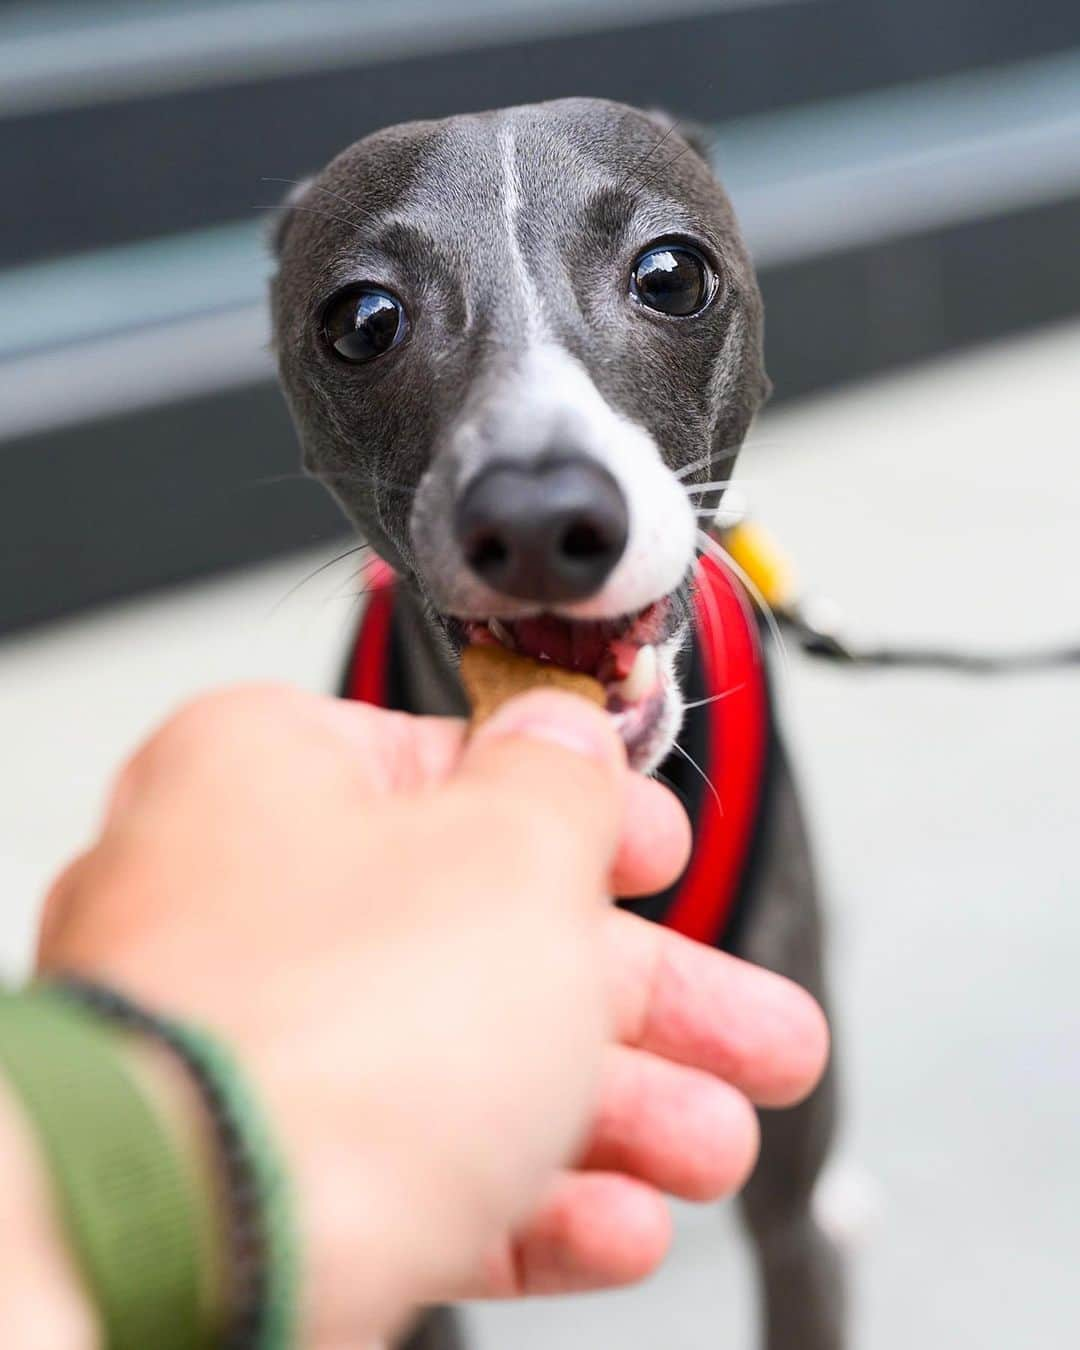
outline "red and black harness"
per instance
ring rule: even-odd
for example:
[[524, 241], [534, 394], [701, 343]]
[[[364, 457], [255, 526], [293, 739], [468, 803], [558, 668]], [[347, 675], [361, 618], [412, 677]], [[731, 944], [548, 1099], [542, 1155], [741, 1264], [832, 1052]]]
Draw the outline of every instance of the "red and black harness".
[[[685, 803], [695, 830], [692, 856], [681, 879], [666, 892], [626, 903], [628, 908], [702, 942], [737, 950], [761, 850], [774, 747], [768, 678], [757, 621], [740, 586], [710, 558], [699, 559], [694, 589], [694, 638], [685, 656], [683, 687], [689, 706], [679, 740], [683, 755], [673, 750], [659, 770]], [[343, 691], [346, 697], [408, 712], [403, 648], [395, 622], [395, 590], [392, 573], [379, 572], [353, 648]], [[690, 762], [691, 757], [711, 782], [711, 788]]]

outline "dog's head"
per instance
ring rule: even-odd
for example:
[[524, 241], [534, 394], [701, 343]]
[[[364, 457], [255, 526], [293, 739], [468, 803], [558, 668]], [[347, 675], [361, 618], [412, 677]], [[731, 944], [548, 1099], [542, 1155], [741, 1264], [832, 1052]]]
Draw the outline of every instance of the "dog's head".
[[602, 100], [572, 99], [383, 129], [349, 148], [287, 202], [275, 232], [279, 266], [273, 286], [274, 332], [281, 374], [311, 472], [323, 479], [377, 550], [416, 587], [451, 655], [468, 642], [504, 642], [523, 652], [597, 675], [636, 765], [653, 768], [669, 749], [682, 717], [675, 658], [687, 624], [687, 597], [701, 503], [717, 506], [718, 493], [690, 495], [691, 485], [724, 476], [768, 387], [761, 360], [761, 299], [728, 202], [703, 155], [661, 117]]

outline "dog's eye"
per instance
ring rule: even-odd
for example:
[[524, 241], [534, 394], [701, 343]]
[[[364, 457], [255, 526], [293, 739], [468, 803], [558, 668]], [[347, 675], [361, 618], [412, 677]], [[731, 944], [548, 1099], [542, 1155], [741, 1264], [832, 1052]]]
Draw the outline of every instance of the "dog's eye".
[[632, 296], [647, 307], [672, 317], [686, 317], [702, 311], [714, 296], [716, 285], [714, 273], [700, 253], [687, 245], [673, 243], [651, 247], [638, 256], [631, 273], [630, 290]]
[[408, 334], [408, 320], [403, 304], [387, 291], [371, 286], [355, 286], [338, 293], [327, 304], [323, 317], [323, 330], [326, 341], [339, 357], [350, 363], [364, 363], [379, 357], [400, 344]]

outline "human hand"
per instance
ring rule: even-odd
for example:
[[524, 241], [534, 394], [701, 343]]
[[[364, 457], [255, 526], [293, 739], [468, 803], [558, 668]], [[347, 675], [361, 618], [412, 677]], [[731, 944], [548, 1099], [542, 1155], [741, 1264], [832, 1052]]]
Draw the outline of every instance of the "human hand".
[[[230, 1039], [264, 1094], [296, 1176], [307, 1240], [312, 1339], [328, 1344], [345, 1330], [381, 1328], [411, 1300], [463, 1291], [576, 1287], [640, 1274], [660, 1257], [664, 1221], [653, 1185], [691, 1194], [714, 1194], [739, 1180], [754, 1154], [754, 1121], [743, 1097], [708, 1072], [719, 1071], [761, 1096], [792, 1096], [810, 1086], [825, 1040], [809, 1000], [777, 981], [741, 990], [746, 1008], [766, 1003], [795, 1034], [786, 1050], [762, 1035], [756, 1065], [742, 1064], [706, 1006], [687, 1020], [661, 1011], [671, 992], [661, 969], [722, 983], [734, 994], [747, 969], [604, 908], [604, 895], [657, 889], [679, 871], [686, 849], [686, 821], [664, 790], [630, 774], [604, 720], [576, 701], [549, 695], [519, 701], [464, 748], [461, 724], [401, 717], [281, 690], [249, 690], [214, 696], [180, 714], [137, 755], [120, 779], [100, 843], [61, 878], [51, 898], [41, 946], [41, 964], [107, 979], [165, 1010], [208, 1023]], [[544, 1189], [547, 1197], [514, 1243], [492, 1237], [513, 1227]], [[579, 1172], [550, 1187], [552, 1171], [576, 1153], [596, 1172]], [[613, 1015], [623, 1040], [641, 1040], [640, 1050], [608, 1045]], [[645, 1008], [635, 990], [651, 986], [661, 999]]]
[[[665, 791], [630, 775], [606, 721], [563, 696], [522, 702], [515, 728], [495, 723], [465, 747], [461, 723], [409, 718], [283, 689], [246, 689], [203, 698], [171, 720], [138, 752], [120, 776], [98, 843], [59, 880], [47, 905], [40, 952], [43, 970], [71, 970], [115, 984], [153, 1006], [212, 1026], [231, 1043], [259, 1087], [288, 1156], [301, 1206], [318, 1340], [365, 1317], [376, 1327], [412, 1299], [468, 1279], [493, 1235], [519, 1219], [584, 1133], [608, 1025], [600, 939], [610, 890], [663, 884], [682, 862], [687, 826]], [[623, 814], [639, 823], [620, 844]]]

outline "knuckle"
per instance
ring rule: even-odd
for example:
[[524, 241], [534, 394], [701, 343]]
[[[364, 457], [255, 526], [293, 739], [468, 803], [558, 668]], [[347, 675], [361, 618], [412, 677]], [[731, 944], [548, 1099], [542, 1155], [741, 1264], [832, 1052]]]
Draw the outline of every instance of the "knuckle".
[[137, 796], [145, 777], [147, 746], [128, 757], [115, 773], [108, 791], [108, 799], [105, 815], [107, 821], [122, 809], [123, 805]]
[[88, 854], [82, 854], [67, 865], [52, 883], [43, 902], [39, 925], [37, 954], [39, 963], [48, 961], [72, 906], [73, 899], [78, 892], [81, 880], [88, 868]]
[[252, 682], [229, 686], [200, 695], [181, 707], [166, 725], [196, 733], [208, 730], [216, 731], [250, 721], [257, 721], [261, 724], [268, 716], [279, 714], [293, 706], [301, 696], [298, 691], [286, 685], [267, 682]]
[[131, 760], [127, 766], [135, 774], [156, 770], [164, 762], [184, 761], [202, 754], [208, 749], [217, 749], [246, 734], [251, 727], [263, 728], [276, 722], [295, 702], [299, 694], [288, 686], [266, 683], [254, 683], [231, 686], [200, 695], [179, 707]]

